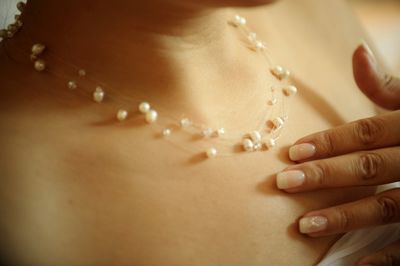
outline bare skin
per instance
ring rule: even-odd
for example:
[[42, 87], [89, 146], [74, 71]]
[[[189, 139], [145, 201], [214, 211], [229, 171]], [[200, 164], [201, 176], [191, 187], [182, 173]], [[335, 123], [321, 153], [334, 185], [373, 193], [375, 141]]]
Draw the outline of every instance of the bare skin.
[[[342, 2], [323, 3], [319, 1], [283, 2], [268, 6], [239, 10], [250, 22], [255, 31], [267, 41], [275, 59], [294, 71], [296, 84], [301, 92], [290, 106], [291, 118], [276, 150], [265, 153], [239, 154], [229, 158], [204, 161], [154, 136], [155, 128], [133, 121], [120, 125], [110, 120], [119, 104], [111, 101], [101, 105], [91, 103], [89, 99], [65, 89], [65, 80], [49, 75], [36, 73], [23, 55], [23, 49], [29, 49], [28, 37], [46, 43], [52, 52], [87, 69], [88, 73], [111, 85], [107, 91], [131, 97], [134, 103], [145, 98], [177, 115], [183, 110], [195, 119], [213, 126], [223, 124], [230, 130], [246, 131], [258, 124], [255, 118], [264, 104], [265, 77], [260, 73], [264, 62], [241, 45], [234, 30], [226, 25], [226, 19], [231, 10], [196, 4], [183, 6], [180, 2], [137, 4], [119, 3], [111, 5], [106, 1], [86, 6], [79, 1], [58, 2], [54, 8], [50, 1], [41, 0], [24, 16], [25, 27], [7, 46], [7, 52], [16, 56], [18, 62], [10, 61], [2, 50], [0, 65], [1, 110], [0, 119], [2, 150], [0, 168], [3, 184], [0, 189], [0, 229], [3, 236], [3, 253], [12, 261], [44, 265], [62, 264], [109, 265], [133, 264], [138, 265], [309, 265], [316, 263], [337, 237], [333, 235], [316, 240], [299, 235], [294, 221], [306, 212], [361, 198], [372, 193], [371, 189], [350, 188], [297, 194], [289, 198], [275, 187], [273, 175], [291, 163], [286, 156], [288, 146], [302, 135], [377, 113], [373, 107], [356, 88], [352, 78], [350, 56], [363, 34]], [[72, 77], [71, 69], [47, 58], [63, 76]], [[360, 99], [351, 105], [340, 104], [344, 96]], [[156, 14], [143, 16], [143, 9], [164, 11]], [[332, 21], [338, 21], [335, 29], [329, 26]], [[107, 17], [102, 23], [92, 18]], [[235, 110], [235, 120], [230, 112], [223, 110]], [[319, 24], [314, 32], [308, 29]], [[163, 7], [152, 9], [152, 4]], [[47, 16], [37, 15], [46, 11]]]

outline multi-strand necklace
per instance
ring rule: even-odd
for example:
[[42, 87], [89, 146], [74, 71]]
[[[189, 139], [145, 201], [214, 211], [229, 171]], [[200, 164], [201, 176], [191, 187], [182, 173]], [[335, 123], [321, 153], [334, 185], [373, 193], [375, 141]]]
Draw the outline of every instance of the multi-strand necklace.
[[[158, 125], [159, 134], [162, 138], [171, 141], [171, 136], [178, 132], [185, 132], [195, 136], [199, 140], [203, 140], [208, 144], [200, 153], [204, 154], [204, 158], [224, 157], [231, 156], [234, 152], [226, 153], [220, 152], [220, 148], [227, 145], [232, 147], [232, 151], [234, 146], [240, 145], [243, 152], [267, 151], [274, 147], [288, 118], [288, 114], [285, 108], [285, 102], [287, 98], [297, 93], [297, 88], [289, 82], [290, 71], [281, 66], [274, 64], [268, 54], [267, 47], [265, 43], [258, 38], [257, 34], [248, 28], [246, 18], [236, 15], [227, 22], [243, 34], [247, 47], [253, 52], [258, 53], [265, 58], [267, 65], [265, 69], [265, 73], [273, 76], [279, 84], [266, 87], [266, 97], [265, 102], [266, 114], [259, 127], [249, 132], [241, 133], [227, 132], [223, 126], [216, 128], [209, 127], [195, 122], [187, 116], [181, 116], [180, 118], [172, 117], [167, 111], [163, 112], [161, 107], [152, 106], [148, 100], [136, 103], [136, 107], [131, 110], [122, 108], [117, 109], [114, 116], [117, 123], [122, 123], [132, 117], [138, 117], [150, 125]], [[68, 78], [62, 77], [65, 81], [66, 87], [72, 91], [85, 89], [75, 80], [83, 78], [93, 82], [93, 89], [90, 95], [93, 102], [100, 104], [105, 104], [104, 99], [113, 99], [113, 95], [107, 93], [106, 87], [111, 87], [104, 83], [88, 77], [87, 71], [72, 64], [66, 63], [75, 71], [76, 78]], [[46, 62], [41, 56], [46, 52], [48, 57], [49, 52], [45, 45], [41, 43], [36, 43], [31, 46], [30, 55], [30, 59], [36, 72], [49, 73], [59, 76], [56, 72], [48, 70]], [[20, 19], [20, 15], [15, 15], [15, 22], [9, 25], [6, 29], [0, 30], [0, 37], [4, 39], [11, 38], [16, 34], [23, 24]], [[26, 4], [20, 1], [17, 5], [17, 9], [22, 12]], [[164, 124], [160, 123], [160, 116], [169, 119], [169, 123]], [[189, 152], [193, 153], [193, 149], [188, 149], [186, 144], [179, 146]], [[65, 60], [61, 59], [54, 54], [50, 54], [51, 57], [65, 63]], [[212, 138], [214, 141], [215, 145], [210, 145]]]

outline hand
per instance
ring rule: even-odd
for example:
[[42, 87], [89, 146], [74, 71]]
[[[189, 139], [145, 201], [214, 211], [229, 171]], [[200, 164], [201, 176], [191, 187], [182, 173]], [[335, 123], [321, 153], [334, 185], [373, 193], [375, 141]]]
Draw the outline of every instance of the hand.
[[[289, 167], [282, 172], [277, 174], [277, 187], [291, 193], [314, 190], [325, 188], [377, 185], [400, 181], [400, 110], [382, 115], [357, 121], [328, 130], [307, 136], [299, 140], [290, 148], [289, 153], [290, 159], [300, 163]], [[391, 223], [400, 222], [400, 189], [394, 189], [357, 201], [307, 213], [299, 221], [299, 232], [315, 237], [341, 233], [364, 227]], [[381, 74], [378, 70], [376, 60], [368, 47], [364, 43], [355, 50], [353, 57], [353, 66], [354, 76], [358, 86], [372, 101], [385, 108], [395, 110], [400, 108], [400, 80], [390, 76]], [[362, 259], [359, 263], [385, 263], [385, 260], [392, 259], [393, 265], [400, 264], [400, 241], [374, 255]]]

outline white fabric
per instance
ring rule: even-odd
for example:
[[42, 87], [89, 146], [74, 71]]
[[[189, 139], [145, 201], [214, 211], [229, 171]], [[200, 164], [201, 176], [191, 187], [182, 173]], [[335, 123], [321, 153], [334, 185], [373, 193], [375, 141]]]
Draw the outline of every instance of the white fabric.
[[[395, 223], [376, 227], [361, 229], [347, 233], [340, 238], [329, 250], [325, 256], [316, 266], [344, 266], [353, 265], [359, 259], [363, 257], [374, 253], [397, 240], [400, 240], [400, 223]], [[378, 193], [388, 189], [400, 187], [400, 182], [395, 183], [379, 187], [377, 191]]]

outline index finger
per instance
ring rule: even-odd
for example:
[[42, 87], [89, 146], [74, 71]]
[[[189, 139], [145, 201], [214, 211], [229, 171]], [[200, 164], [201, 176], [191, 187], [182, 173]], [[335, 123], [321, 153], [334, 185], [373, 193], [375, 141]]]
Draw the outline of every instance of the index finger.
[[360, 120], [331, 129], [310, 135], [300, 139], [289, 149], [289, 155], [291, 160], [296, 161], [325, 158], [363, 150], [367, 150], [392, 146], [396, 146], [400, 144], [400, 110], [388, 113], [388, 114]]

